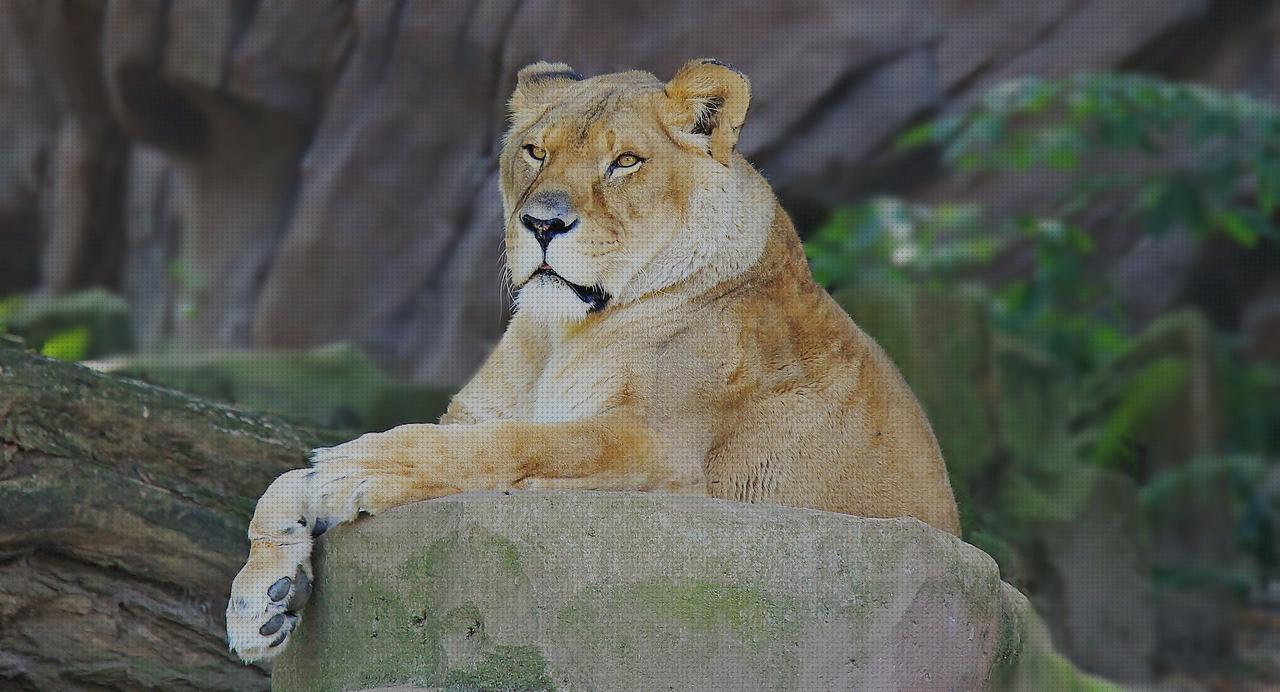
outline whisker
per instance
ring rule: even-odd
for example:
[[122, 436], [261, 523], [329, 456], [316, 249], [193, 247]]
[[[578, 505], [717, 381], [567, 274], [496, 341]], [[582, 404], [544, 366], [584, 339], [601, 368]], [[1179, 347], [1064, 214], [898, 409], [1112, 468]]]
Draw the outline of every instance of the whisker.
[[509, 315], [515, 298], [513, 277], [508, 262], [508, 248], [504, 237], [500, 237], [498, 259], [500, 275], [498, 288], [499, 292], [499, 302], [502, 307], [503, 318]]

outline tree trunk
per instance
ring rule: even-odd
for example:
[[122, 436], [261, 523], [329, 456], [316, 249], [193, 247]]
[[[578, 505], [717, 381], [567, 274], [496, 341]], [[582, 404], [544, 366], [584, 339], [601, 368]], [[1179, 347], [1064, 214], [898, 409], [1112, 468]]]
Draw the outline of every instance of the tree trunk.
[[267, 689], [270, 681], [265, 670], [241, 665], [225, 648], [224, 610], [231, 580], [247, 553], [246, 525], [258, 496], [277, 474], [304, 464], [307, 450], [322, 440], [313, 432], [127, 379], [114, 377], [0, 345], [0, 689]]

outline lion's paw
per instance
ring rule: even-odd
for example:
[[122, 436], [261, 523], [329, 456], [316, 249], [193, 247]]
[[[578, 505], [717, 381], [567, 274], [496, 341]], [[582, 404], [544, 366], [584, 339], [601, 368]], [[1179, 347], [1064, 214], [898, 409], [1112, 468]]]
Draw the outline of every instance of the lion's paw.
[[311, 595], [312, 579], [310, 560], [311, 542], [277, 545], [255, 540], [248, 562], [233, 581], [226, 617], [229, 647], [246, 662], [266, 660], [280, 654], [300, 619], [300, 612]]

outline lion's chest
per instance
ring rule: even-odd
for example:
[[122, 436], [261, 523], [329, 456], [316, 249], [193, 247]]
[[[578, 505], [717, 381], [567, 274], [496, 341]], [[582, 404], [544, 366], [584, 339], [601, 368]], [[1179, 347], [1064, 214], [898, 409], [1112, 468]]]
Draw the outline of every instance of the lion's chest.
[[698, 337], [706, 329], [689, 329], [685, 321], [650, 320], [638, 325], [621, 325], [606, 333], [592, 334], [555, 344], [538, 370], [517, 414], [520, 418], [537, 422], [559, 422], [580, 420], [626, 408], [629, 414], [661, 425], [664, 429], [709, 415], [712, 409], [706, 395], [720, 377], [718, 362], [725, 357], [723, 343]]
[[624, 379], [621, 363], [609, 363], [599, 358], [569, 354], [550, 359], [535, 381], [525, 416], [536, 422], [560, 422], [585, 419], [599, 414], [611, 406], [623, 389]]

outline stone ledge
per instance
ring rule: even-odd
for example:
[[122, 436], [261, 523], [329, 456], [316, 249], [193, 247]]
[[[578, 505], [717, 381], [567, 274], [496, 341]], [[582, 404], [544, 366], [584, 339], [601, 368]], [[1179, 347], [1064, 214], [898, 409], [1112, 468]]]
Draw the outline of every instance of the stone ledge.
[[995, 562], [982, 551], [913, 519], [864, 519], [817, 511], [652, 494], [523, 492], [514, 494], [467, 494], [412, 505], [335, 530], [319, 542], [316, 559], [317, 589], [298, 632], [274, 669], [275, 690], [399, 689], [963, 689], [1094, 686], [1048, 648], [1046, 635], [1021, 594], [1001, 582]]

